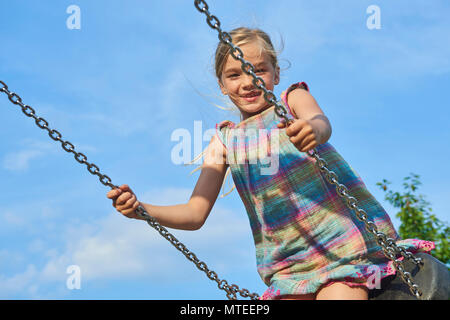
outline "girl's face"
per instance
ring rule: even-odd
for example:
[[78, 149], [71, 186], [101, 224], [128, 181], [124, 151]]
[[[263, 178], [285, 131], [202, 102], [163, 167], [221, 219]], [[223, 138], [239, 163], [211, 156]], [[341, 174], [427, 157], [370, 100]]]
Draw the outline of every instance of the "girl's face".
[[[253, 84], [253, 78], [241, 70], [241, 62], [229, 56], [224, 66], [219, 85], [223, 94], [228, 95], [234, 104], [238, 107], [242, 114], [244, 120], [265, 110], [270, 104], [265, 101], [262, 90], [257, 89]], [[274, 86], [278, 84], [280, 79], [279, 74], [279, 66], [275, 69], [272, 64], [269, 57], [265, 52], [261, 51], [259, 46], [255, 41], [241, 46], [242, 51], [244, 54], [244, 59], [250, 62], [255, 68], [255, 74], [264, 80], [267, 89], [273, 91]]]

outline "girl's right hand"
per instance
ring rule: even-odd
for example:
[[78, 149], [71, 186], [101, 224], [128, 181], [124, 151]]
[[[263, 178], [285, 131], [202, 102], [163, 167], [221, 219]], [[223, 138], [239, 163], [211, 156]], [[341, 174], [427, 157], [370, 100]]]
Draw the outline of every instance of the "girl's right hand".
[[113, 201], [112, 205], [121, 213], [128, 218], [143, 219], [134, 212], [140, 204], [135, 195], [128, 185], [123, 185], [118, 188], [112, 190], [107, 193], [107, 198], [112, 199]]

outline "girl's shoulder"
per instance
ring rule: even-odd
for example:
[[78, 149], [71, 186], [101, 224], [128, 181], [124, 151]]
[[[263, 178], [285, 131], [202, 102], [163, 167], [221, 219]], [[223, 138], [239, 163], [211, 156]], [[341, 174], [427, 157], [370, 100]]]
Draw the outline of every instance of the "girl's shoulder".
[[303, 89], [309, 92], [309, 86], [305, 83], [307, 82], [298, 82], [289, 86], [286, 90], [282, 92], [281, 97], [282, 101], [286, 104], [287, 104], [287, 97], [291, 91], [292, 91], [299, 88], [302, 89]]
[[226, 129], [231, 129], [235, 127], [235, 123], [229, 120], [224, 120], [216, 124], [216, 130], [215, 134], [226, 150], [226, 145], [225, 140], [226, 132], [225, 134]]
[[297, 88], [305, 89], [305, 90], [309, 91], [309, 87], [306, 82], [302, 81], [304, 82], [298, 82], [291, 85], [289, 87], [286, 91], [288, 92], [286, 93], [288, 93], [293, 90]]
[[229, 120], [224, 120], [216, 124], [216, 130], [218, 130], [220, 131], [221, 129], [226, 127], [231, 128], [235, 127], [235, 123]]
[[303, 89], [307, 91], [309, 94], [309, 86], [305, 83], [307, 82], [298, 82], [289, 86], [286, 90], [282, 92], [281, 97], [281, 101], [283, 105], [287, 108], [287, 110], [293, 118], [297, 118], [288, 102], [288, 97], [289, 93], [296, 89]]

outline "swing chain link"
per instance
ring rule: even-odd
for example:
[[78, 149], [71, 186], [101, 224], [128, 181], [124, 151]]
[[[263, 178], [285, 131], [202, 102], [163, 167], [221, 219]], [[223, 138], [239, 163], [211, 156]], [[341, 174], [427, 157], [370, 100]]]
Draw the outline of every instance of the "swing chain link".
[[[330, 184], [335, 184], [338, 194], [345, 199], [346, 204], [350, 209], [355, 211], [357, 218], [365, 224], [366, 230], [372, 233], [381, 247], [385, 256], [392, 260], [396, 270], [400, 272], [401, 277], [408, 285], [412, 294], [419, 298], [422, 294], [418, 286], [413, 282], [411, 274], [404, 269], [402, 261], [395, 257], [399, 254], [405, 258], [411, 260], [417, 265], [423, 264], [422, 258], [417, 258], [411, 253], [396, 245], [393, 239], [387, 238], [385, 234], [378, 231], [374, 222], [368, 220], [367, 213], [362, 209], [358, 208], [356, 199], [348, 194], [348, 189], [338, 182], [336, 174], [328, 169], [326, 161], [320, 157], [315, 149], [307, 154], [316, 159], [316, 164], [321, 172], [325, 172], [325, 177]], [[253, 84], [264, 92], [264, 99], [271, 105], [275, 106], [275, 113], [281, 118], [285, 120], [287, 126], [291, 124], [293, 120], [288, 118], [286, 109], [278, 103], [273, 92], [265, 88], [265, 81], [254, 73], [254, 66], [243, 58], [243, 52], [239, 47], [234, 45], [230, 34], [221, 30], [219, 18], [210, 14], [208, 4], [203, 0], [194, 0], [195, 8], [207, 16], [207, 22], [210, 27], [218, 31], [220, 41], [230, 47], [233, 58], [240, 61], [242, 65], [242, 70], [253, 78]], [[259, 299], [259, 294], [250, 292], [246, 289], [241, 289], [235, 284], [230, 286], [226, 280], [220, 280], [215, 272], [209, 269], [205, 263], [197, 258], [189, 249], [145, 211], [144, 207], [140, 206], [136, 210], [137, 214], [146, 220], [149, 225], [155, 229], [189, 260], [195, 264], [199, 270], [205, 272], [209, 279], [217, 282], [218, 288], [227, 292], [227, 298], [235, 301], [237, 292], [243, 297], [249, 297], [253, 300]], [[61, 146], [66, 152], [73, 153], [76, 161], [87, 166], [87, 170], [92, 174], [98, 176], [101, 183], [113, 189], [119, 187], [112, 184], [109, 176], [100, 173], [99, 167], [87, 161], [87, 157], [83, 153], [75, 152], [75, 146], [68, 141], [63, 141], [62, 136], [57, 130], [49, 128], [49, 124], [45, 119], [36, 116], [33, 108], [23, 103], [21, 97], [15, 93], [8, 90], [8, 86], [0, 79], [0, 92], [5, 93], [13, 104], [20, 105], [24, 114], [28, 117], [32, 117], [39, 128], [47, 130], [51, 139], [61, 142]]]
[[[241, 289], [235, 284], [229, 285], [227, 281], [218, 277], [217, 273], [209, 269], [205, 262], [199, 260], [196, 255], [192, 252], [164, 227], [148, 214], [141, 205], [136, 209], [136, 213], [145, 220], [149, 225], [155, 229], [177, 249], [185, 255], [187, 259], [194, 263], [198, 269], [204, 272], [209, 279], [217, 282], [219, 289], [226, 291], [228, 299], [233, 300], [237, 300], [236, 293], [238, 293], [243, 297], [249, 297], [254, 300], [259, 299], [259, 295], [255, 293], [250, 294], [247, 289]], [[92, 174], [98, 176], [101, 183], [113, 189], [119, 187], [112, 184], [110, 177], [100, 173], [100, 168], [96, 165], [87, 161], [86, 155], [75, 151], [75, 147], [71, 142], [63, 140], [60, 132], [54, 129], [49, 128], [49, 123], [43, 118], [37, 117], [33, 108], [23, 103], [21, 97], [16, 93], [9, 91], [8, 87], [4, 82], [0, 80], [0, 93], [5, 93], [13, 104], [18, 105], [22, 108], [22, 111], [26, 116], [34, 119], [37, 126], [42, 129], [48, 131], [50, 138], [61, 143], [62, 148], [69, 153], [73, 153], [76, 161], [87, 166], [87, 170]]]
[[98, 176], [100, 181], [104, 185], [113, 188], [117, 186], [112, 185], [110, 177], [107, 176], [100, 173], [100, 169], [94, 164], [87, 161], [87, 157], [83, 153], [75, 152], [75, 146], [71, 142], [63, 140], [61, 133], [54, 129], [49, 128], [49, 123], [43, 118], [36, 116], [35, 111], [31, 106], [23, 104], [21, 97], [17, 94], [8, 90], [8, 86], [2, 81], [0, 81], [1, 86], [0, 91], [6, 94], [11, 102], [16, 105], [18, 105], [22, 108], [22, 112], [28, 117], [30, 117], [34, 119], [37, 126], [42, 129], [47, 131], [50, 138], [61, 143], [61, 147], [68, 153], [73, 153], [76, 161], [87, 166], [87, 170], [92, 174]]
[[161, 236], [167, 240], [178, 250], [190, 261], [194, 263], [199, 270], [204, 272], [210, 280], [217, 282], [218, 288], [225, 291], [226, 295], [229, 300], [236, 300], [237, 298], [236, 293], [238, 293], [245, 298], [249, 297], [253, 300], [258, 300], [260, 296], [256, 293], [251, 293], [246, 289], [241, 289], [235, 284], [229, 285], [227, 281], [218, 277], [217, 273], [209, 269], [206, 263], [198, 259], [196, 255], [192, 252], [172, 234], [164, 227], [156, 221], [157, 220], [146, 213], [145, 209], [140, 205], [135, 212], [140, 216], [145, 219], [148, 224], [159, 232]]
[[368, 221], [368, 216], [366, 212], [357, 206], [357, 199], [349, 195], [348, 190], [344, 185], [339, 183], [337, 179], [337, 175], [332, 171], [328, 169], [326, 161], [322, 158], [321, 158], [316, 150], [312, 150], [307, 153], [316, 160], [316, 164], [320, 171], [323, 172], [326, 179], [329, 183], [336, 185], [336, 190], [340, 197], [344, 198], [347, 207], [355, 212], [357, 218], [364, 223], [366, 230], [373, 234], [378, 244], [380, 245], [385, 256], [393, 262], [394, 267], [399, 273], [404, 282], [408, 285], [410, 292], [419, 299], [422, 295], [418, 285], [413, 282], [412, 275], [404, 269], [403, 262], [396, 255], [400, 255], [418, 265], [423, 265], [423, 260], [414, 256], [412, 253], [407, 251], [403, 248], [396, 245], [394, 239], [387, 237], [383, 232], [379, 232], [375, 223], [371, 221]]
[[[362, 209], [358, 208], [357, 203], [357, 199], [348, 194], [348, 190], [344, 185], [339, 183], [337, 176], [334, 172], [328, 169], [326, 161], [320, 157], [316, 149], [313, 149], [306, 153], [315, 159], [319, 170], [325, 174], [325, 177], [329, 183], [336, 185], [336, 190], [341, 197], [344, 198], [346, 204], [350, 209], [355, 211], [357, 218], [364, 223], [366, 230], [373, 234], [377, 242], [381, 247], [384, 255], [392, 261], [395, 268], [399, 273], [404, 282], [408, 285], [411, 293], [419, 299], [422, 293], [417, 285], [413, 281], [411, 273], [407, 272], [404, 268], [402, 261], [395, 257], [399, 254], [405, 258], [411, 260], [417, 265], [422, 265], [424, 261], [420, 258], [416, 258], [412, 253], [408, 252], [402, 247], [398, 247], [393, 239], [389, 238], [383, 233], [378, 231], [376, 224], [372, 221], [368, 221], [368, 214]], [[251, 63], [244, 59], [242, 50], [237, 46], [232, 43], [232, 38], [229, 33], [222, 31], [220, 22], [218, 18], [210, 13], [208, 4], [203, 0], [194, 0], [195, 7], [199, 11], [207, 16], [206, 20], [209, 26], [218, 32], [219, 40], [230, 47], [230, 55], [236, 60], [241, 61], [241, 70], [252, 77], [254, 86], [264, 91], [264, 99], [271, 105], [275, 106], [275, 112], [278, 116], [286, 121], [286, 127], [293, 123], [294, 119], [288, 119], [286, 109], [276, 101], [276, 98], [272, 91], [266, 89], [264, 80], [254, 74], [254, 67]]]
[[253, 78], [252, 84], [264, 92], [264, 99], [271, 105], [275, 107], [274, 111], [280, 118], [284, 119], [288, 126], [293, 120], [288, 118], [288, 113], [284, 107], [279, 103], [278, 103], [275, 95], [272, 91], [267, 89], [263, 79], [255, 74], [255, 68], [251, 63], [244, 59], [244, 55], [240, 47], [233, 44], [231, 35], [227, 32], [223, 31], [220, 26], [221, 24], [218, 18], [210, 13], [208, 4], [203, 0], [194, 0], [194, 5], [199, 12], [205, 14], [207, 23], [209, 27], [217, 31], [218, 33], [219, 40], [230, 48], [230, 55], [235, 59], [240, 61], [242, 70]]

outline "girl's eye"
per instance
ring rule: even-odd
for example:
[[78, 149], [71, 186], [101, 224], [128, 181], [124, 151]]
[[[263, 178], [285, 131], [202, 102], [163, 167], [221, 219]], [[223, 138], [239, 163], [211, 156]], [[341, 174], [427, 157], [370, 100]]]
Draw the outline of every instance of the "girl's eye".
[[257, 68], [256, 73], [261, 73], [265, 72], [265, 69], [258, 69]]
[[239, 75], [235, 73], [236, 74], [230, 74], [229, 77], [231, 78], [236, 77], [240, 76]]

